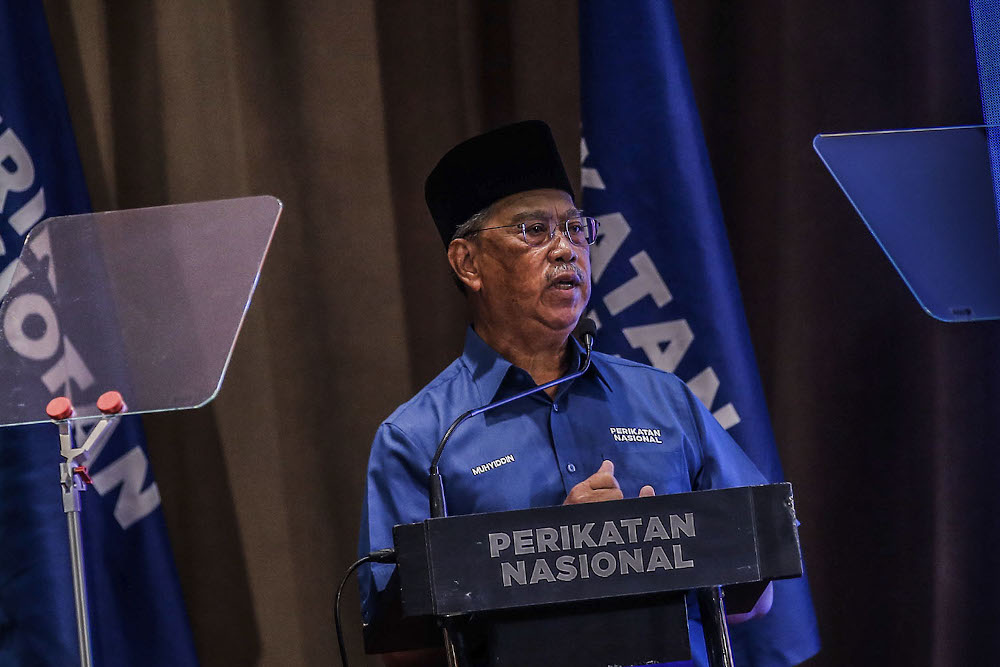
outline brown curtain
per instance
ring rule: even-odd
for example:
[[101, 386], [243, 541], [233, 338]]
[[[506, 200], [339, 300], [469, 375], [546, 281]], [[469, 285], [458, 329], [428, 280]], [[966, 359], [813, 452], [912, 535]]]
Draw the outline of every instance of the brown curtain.
[[[83, 0], [46, 6], [95, 210], [127, 208], [267, 193], [284, 200], [284, 212], [221, 393], [209, 408], [146, 418], [149, 448], [200, 658], [204, 665], [327, 665], [338, 661], [332, 607], [335, 586], [355, 555], [364, 476], [371, 439], [378, 423], [449, 362], [459, 352], [465, 323], [462, 300], [450, 281], [439, 238], [422, 203], [423, 179], [436, 159], [456, 141], [488, 127], [527, 117], [543, 118], [553, 126], [571, 171], [580, 154], [576, 2], [349, 2], [198, 0], [162, 0], [143, 3]], [[362, 662], [356, 586], [351, 583], [344, 603], [351, 653]]]
[[[465, 314], [422, 200], [422, 179], [443, 150], [472, 133], [518, 118], [541, 117], [553, 125], [571, 174], [579, 156], [579, 68], [576, 2], [397, 0], [242, 2], [236, 0], [48, 1], [48, 14], [95, 209], [128, 208], [270, 192], [285, 201], [285, 210], [222, 392], [208, 409], [147, 418], [149, 446], [200, 656], [205, 665], [336, 665], [332, 591], [354, 554], [365, 465], [372, 433], [379, 421], [448, 363], [459, 350]], [[967, 3], [936, 0], [904, 2], [675, 2], [786, 475], [794, 484], [824, 649], [811, 665], [990, 665], [998, 557], [991, 541], [1000, 515], [992, 488], [999, 477], [1000, 328], [993, 324], [943, 325], [923, 315], [809, 146], [815, 133], [980, 122]], [[353, 584], [345, 605], [351, 655], [361, 657]]]

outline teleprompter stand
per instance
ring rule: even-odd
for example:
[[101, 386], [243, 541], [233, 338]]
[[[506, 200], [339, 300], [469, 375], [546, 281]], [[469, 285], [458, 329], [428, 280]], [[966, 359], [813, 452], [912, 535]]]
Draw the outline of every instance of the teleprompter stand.
[[732, 612], [747, 612], [770, 580], [802, 576], [802, 564], [790, 483], [785, 483], [614, 501], [432, 519], [394, 528], [397, 569], [372, 621], [365, 628], [366, 651], [375, 653], [441, 645], [434, 621], [447, 620], [455, 641], [455, 664], [470, 664], [470, 655], [496, 666], [551, 667], [689, 663], [685, 594], [697, 590], [711, 666], [732, 665], [722, 595], [727, 590]]
[[88, 452], [103, 445], [114, 430], [114, 426], [126, 408], [121, 395], [113, 390], [102, 394], [97, 404], [104, 415], [87, 436], [81, 447], [75, 447], [73, 429], [69, 419], [75, 413], [68, 397], [53, 398], [46, 407], [46, 413], [57, 425], [59, 433], [60, 453], [64, 461], [60, 463], [63, 509], [66, 515], [71, 559], [78, 646], [82, 665], [88, 667], [92, 665], [88, 608], [80, 515], [82, 508], [79, 494], [92, 482], [87, 469]]
[[90, 482], [89, 469], [125, 412], [125, 395], [130, 414], [201, 407], [211, 401], [219, 390], [282, 207], [277, 199], [266, 196], [51, 218], [36, 225], [25, 240], [19, 259], [0, 274], [0, 426], [54, 422], [58, 430], [61, 456], [60, 479], [70, 547], [80, 664], [87, 667], [93, 664], [81, 524], [81, 494]]

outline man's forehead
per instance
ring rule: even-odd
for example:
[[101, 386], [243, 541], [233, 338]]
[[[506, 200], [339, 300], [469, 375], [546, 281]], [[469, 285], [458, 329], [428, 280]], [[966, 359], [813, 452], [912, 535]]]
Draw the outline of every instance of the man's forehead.
[[552, 216], [563, 217], [579, 212], [569, 194], [560, 190], [534, 190], [513, 194], [498, 201], [495, 205], [495, 213], [506, 218], [532, 216], [536, 214], [545, 217]]

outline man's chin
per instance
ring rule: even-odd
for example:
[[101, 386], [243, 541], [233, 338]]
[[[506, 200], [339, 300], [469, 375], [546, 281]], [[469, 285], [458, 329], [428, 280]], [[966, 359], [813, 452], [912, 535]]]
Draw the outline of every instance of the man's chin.
[[572, 290], [559, 290], [551, 289], [547, 290], [539, 306], [541, 319], [550, 329], [564, 332], [568, 335], [574, 330], [585, 311], [588, 295], [583, 294], [581, 290], [577, 288]]
[[571, 334], [576, 328], [580, 320], [583, 316], [583, 308], [578, 309], [572, 309], [571, 311], [562, 313], [553, 313], [546, 321], [547, 326], [554, 331], [558, 331], [563, 333], [567, 336]]
[[542, 299], [552, 307], [559, 309], [568, 308], [582, 311], [589, 299], [589, 295], [580, 285], [572, 287], [564, 288], [551, 286], [546, 289]]

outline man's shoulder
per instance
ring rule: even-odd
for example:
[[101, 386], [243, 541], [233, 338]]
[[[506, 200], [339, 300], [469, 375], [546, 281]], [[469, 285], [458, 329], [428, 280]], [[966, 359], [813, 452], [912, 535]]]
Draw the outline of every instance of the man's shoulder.
[[475, 398], [478, 394], [470, 373], [460, 357], [459, 357], [408, 400], [396, 408], [383, 423], [412, 436], [418, 435], [422, 436], [427, 432], [436, 433], [443, 423], [445, 427], [469, 407], [463, 407], [468, 403], [475, 403]]
[[636, 402], [668, 408], [681, 419], [686, 421], [688, 416], [698, 409], [696, 405], [697, 401], [693, 393], [686, 383], [673, 373], [646, 364], [594, 351], [593, 358], [602, 376], [612, 391], [613, 400], [617, 401]]
[[610, 382], [614, 379], [619, 379], [631, 382], [639, 381], [659, 385], [673, 389], [681, 389], [685, 384], [674, 374], [649, 365], [616, 356], [595, 351], [591, 354], [603, 374], [613, 376], [606, 379]]

